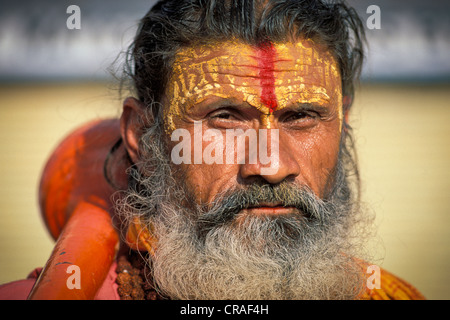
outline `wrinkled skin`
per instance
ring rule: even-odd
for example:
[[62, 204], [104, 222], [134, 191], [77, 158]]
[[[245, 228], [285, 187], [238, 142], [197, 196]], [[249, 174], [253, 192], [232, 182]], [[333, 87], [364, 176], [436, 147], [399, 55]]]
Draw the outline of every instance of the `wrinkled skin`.
[[[300, 186], [308, 186], [319, 198], [326, 198], [331, 189], [338, 157], [342, 130], [342, 96], [341, 79], [336, 62], [326, 49], [311, 40], [300, 40], [294, 43], [273, 44], [269, 47], [257, 48], [235, 41], [182, 49], [178, 52], [163, 102], [165, 127], [170, 149], [179, 142], [170, 140], [170, 134], [177, 129], [186, 129], [194, 137], [194, 121], [202, 121], [202, 130], [215, 129], [225, 134], [225, 129], [266, 129], [279, 131], [279, 155], [275, 173], [263, 174], [261, 170], [264, 166], [259, 160], [255, 163], [185, 164], [174, 165], [176, 175], [183, 178], [188, 190], [198, 204], [210, 203], [219, 193], [239, 185], [247, 184], [259, 179], [270, 184], [277, 184], [285, 180], [294, 181]], [[142, 105], [136, 99], [130, 98], [125, 101], [122, 119], [122, 133], [128, 153], [136, 164], [139, 160], [139, 134], [138, 119], [142, 114]], [[295, 213], [293, 208], [284, 208], [273, 203], [268, 203], [261, 207], [245, 209], [251, 214], [282, 214]], [[213, 143], [225, 143], [224, 141], [202, 141], [203, 150]]]

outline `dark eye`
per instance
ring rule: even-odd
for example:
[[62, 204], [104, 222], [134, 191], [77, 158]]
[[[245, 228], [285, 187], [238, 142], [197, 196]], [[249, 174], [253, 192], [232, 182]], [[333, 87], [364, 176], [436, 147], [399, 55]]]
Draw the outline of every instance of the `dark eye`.
[[234, 128], [242, 124], [242, 118], [239, 113], [235, 110], [230, 108], [224, 108], [211, 112], [208, 116], [208, 121], [209, 125], [213, 128], [221, 129], [225, 129]]
[[216, 121], [225, 120], [232, 121], [241, 119], [241, 115], [239, 111], [235, 108], [231, 106], [226, 106], [211, 112], [208, 116], [209, 118]]
[[285, 117], [284, 121], [286, 122], [302, 120], [303, 120], [314, 117], [310, 113], [304, 112], [293, 112], [291, 113]]
[[226, 112], [220, 112], [215, 114], [214, 114], [210, 117], [212, 118], [228, 120], [232, 119], [233, 117], [230, 113]]

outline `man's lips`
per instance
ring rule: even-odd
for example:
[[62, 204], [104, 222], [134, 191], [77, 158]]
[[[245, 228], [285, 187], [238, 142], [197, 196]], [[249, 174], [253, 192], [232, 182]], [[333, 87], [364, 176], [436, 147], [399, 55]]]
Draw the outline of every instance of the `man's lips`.
[[253, 206], [246, 208], [241, 211], [241, 213], [245, 214], [264, 215], [278, 215], [298, 213], [299, 212], [297, 208], [292, 206], [284, 206], [280, 203], [262, 203], [257, 206]]

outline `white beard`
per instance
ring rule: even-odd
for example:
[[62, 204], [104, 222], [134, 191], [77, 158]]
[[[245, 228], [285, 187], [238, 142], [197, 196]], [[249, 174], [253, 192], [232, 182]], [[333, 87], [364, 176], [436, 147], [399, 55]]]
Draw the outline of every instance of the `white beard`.
[[207, 233], [203, 239], [198, 238], [194, 224], [181, 213], [177, 212], [166, 206], [157, 216], [151, 219], [158, 241], [156, 253], [150, 260], [153, 278], [162, 294], [174, 299], [353, 299], [361, 292], [365, 277], [357, 262], [348, 253], [352, 249], [344, 232], [338, 224], [325, 232], [310, 232], [306, 229], [302, 236], [292, 240], [282, 232], [286, 231], [273, 219], [248, 216], [238, 225], [233, 223], [217, 227]]

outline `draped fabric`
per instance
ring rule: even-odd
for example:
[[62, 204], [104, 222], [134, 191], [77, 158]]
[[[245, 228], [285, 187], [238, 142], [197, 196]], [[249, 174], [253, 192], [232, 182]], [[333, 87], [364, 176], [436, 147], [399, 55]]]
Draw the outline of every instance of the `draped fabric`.
[[382, 269], [381, 274], [381, 289], [367, 289], [361, 298], [361, 300], [424, 300], [425, 298], [416, 288], [402, 279]]

